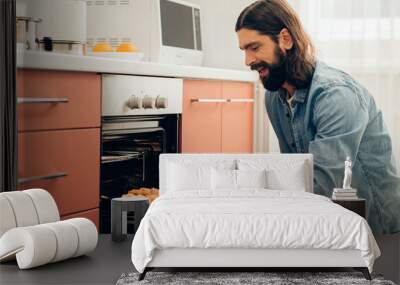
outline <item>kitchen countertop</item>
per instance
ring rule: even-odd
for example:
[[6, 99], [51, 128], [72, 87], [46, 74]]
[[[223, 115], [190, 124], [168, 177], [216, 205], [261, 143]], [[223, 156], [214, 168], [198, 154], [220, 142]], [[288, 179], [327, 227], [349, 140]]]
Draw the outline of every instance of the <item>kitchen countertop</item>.
[[89, 56], [33, 51], [25, 51], [17, 50], [17, 67], [22, 68], [75, 71], [118, 74], [140, 75], [200, 79], [237, 81], [250, 82], [257, 82], [259, 78], [257, 72], [226, 69], [213, 68], [207, 67], [187, 66], [168, 64], [162, 64], [149, 62], [133, 61]]

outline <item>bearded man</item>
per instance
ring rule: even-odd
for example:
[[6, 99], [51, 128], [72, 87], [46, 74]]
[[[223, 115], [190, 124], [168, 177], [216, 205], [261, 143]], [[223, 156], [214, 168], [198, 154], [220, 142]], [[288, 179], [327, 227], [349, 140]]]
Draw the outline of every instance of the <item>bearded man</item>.
[[314, 157], [314, 193], [331, 197], [333, 188], [342, 187], [344, 162], [348, 156], [353, 163], [352, 187], [358, 189], [358, 196], [367, 200], [368, 207], [367, 214], [369, 223], [374, 232], [388, 234], [400, 232], [400, 178], [397, 173], [393, 156], [391, 139], [384, 123], [381, 111], [377, 108], [374, 99], [364, 87], [347, 74], [316, 60], [312, 43], [295, 12], [285, 0], [260, 0], [245, 8], [237, 19], [236, 30], [240, 48], [245, 52], [245, 63], [253, 70], [257, 70], [266, 90], [265, 97], [266, 110], [279, 142], [281, 153], [311, 153]]

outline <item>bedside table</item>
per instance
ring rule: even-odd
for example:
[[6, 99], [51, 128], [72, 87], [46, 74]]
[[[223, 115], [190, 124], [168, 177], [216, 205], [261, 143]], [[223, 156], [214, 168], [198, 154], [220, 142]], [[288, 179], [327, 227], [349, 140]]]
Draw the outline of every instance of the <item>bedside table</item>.
[[356, 213], [362, 217], [366, 219], [366, 210], [367, 208], [366, 201], [365, 199], [357, 198], [358, 199], [344, 200], [332, 199], [333, 202], [340, 205], [345, 208]]

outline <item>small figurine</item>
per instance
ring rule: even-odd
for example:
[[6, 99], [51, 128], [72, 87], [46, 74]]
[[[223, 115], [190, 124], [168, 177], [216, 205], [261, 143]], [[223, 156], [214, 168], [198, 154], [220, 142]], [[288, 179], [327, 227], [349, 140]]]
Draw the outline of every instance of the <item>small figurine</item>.
[[332, 198], [334, 200], [351, 200], [358, 199], [357, 194], [357, 189], [355, 189], [351, 187], [352, 177], [352, 162], [350, 157], [346, 157], [344, 173], [343, 186], [342, 188], [335, 188], [333, 189]]
[[352, 162], [350, 158], [351, 157], [346, 157], [345, 165], [344, 176], [343, 185], [343, 189], [352, 189], [351, 185], [352, 175]]

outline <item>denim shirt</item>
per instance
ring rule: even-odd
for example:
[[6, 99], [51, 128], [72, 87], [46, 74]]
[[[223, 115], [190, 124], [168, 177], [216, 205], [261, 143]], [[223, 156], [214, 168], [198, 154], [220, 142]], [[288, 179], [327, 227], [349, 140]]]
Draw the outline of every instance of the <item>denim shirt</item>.
[[382, 113], [377, 107], [373, 98], [366, 89], [345, 73], [336, 69], [332, 68], [321, 62], [317, 62], [315, 71], [310, 86], [306, 89], [299, 89], [295, 91], [290, 110], [286, 98], [286, 91], [282, 89], [276, 92], [265, 92], [265, 102], [268, 115], [279, 141], [280, 148], [282, 153], [312, 153], [314, 158], [314, 193], [331, 197], [333, 188], [343, 186], [344, 170], [344, 162], [349, 156], [353, 162], [351, 186], [357, 189], [358, 196], [367, 200], [367, 215], [369, 224], [374, 232], [386, 234], [400, 232], [400, 178], [397, 173], [393, 155], [391, 139], [383, 120]]

